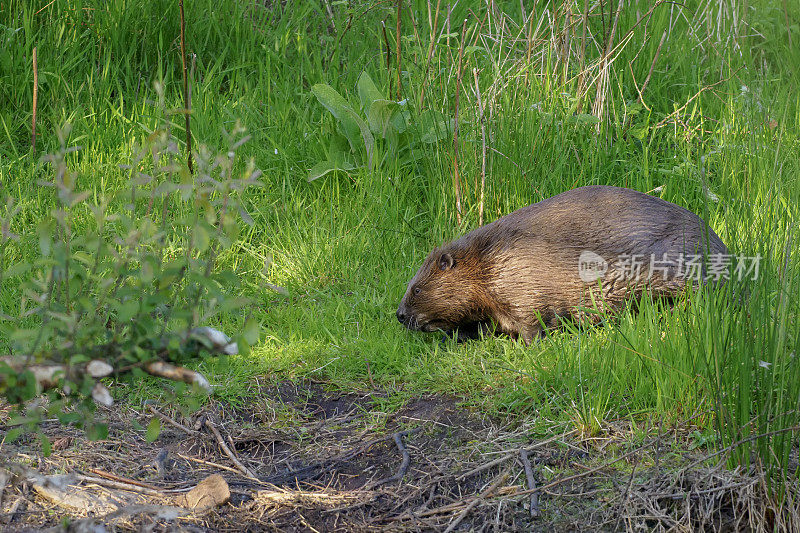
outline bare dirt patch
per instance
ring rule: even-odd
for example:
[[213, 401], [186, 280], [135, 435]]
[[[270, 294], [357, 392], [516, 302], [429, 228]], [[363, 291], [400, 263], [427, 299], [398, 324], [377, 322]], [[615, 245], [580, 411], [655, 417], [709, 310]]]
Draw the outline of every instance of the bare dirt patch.
[[[263, 388], [249, 407], [236, 409], [214, 401], [188, 418], [163, 410], [120, 408], [105, 413], [111, 430], [107, 440], [89, 443], [80, 431], [49, 422], [43, 429], [54, 445], [52, 456], [43, 457], [35, 440], [3, 444], [0, 457], [5, 463], [0, 522], [4, 531], [60, 530], [81, 531], [427, 531], [676, 530], [680, 529], [755, 530], [775, 525], [776, 517], [768, 518], [763, 480], [750, 474], [701, 465], [696, 453], [674, 451], [689, 431], [676, 428], [634, 441], [621, 425], [601, 437], [585, 438], [569, 427], [540, 439], [526, 423], [505, 424], [459, 406], [458, 399], [434, 394], [412, 398], [390, 413], [379, 409], [388, 396], [382, 391], [342, 392], [315, 381], [284, 382]], [[162, 430], [155, 442], [147, 443], [143, 431], [133, 430], [132, 417], [144, 428], [155, 415], [162, 419]], [[527, 476], [520, 450], [525, 449], [530, 465]], [[195, 494], [208, 505], [191, 508]], [[204, 479], [210, 488], [206, 495], [197, 487]]]

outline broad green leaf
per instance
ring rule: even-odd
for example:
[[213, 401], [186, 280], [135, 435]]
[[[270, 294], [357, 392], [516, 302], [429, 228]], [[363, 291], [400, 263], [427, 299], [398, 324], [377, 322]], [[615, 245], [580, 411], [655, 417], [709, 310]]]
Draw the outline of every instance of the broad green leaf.
[[386, 98], [377, 87], [373, 81], [366, 72], [363, 72], [359, 78], [357, 84], [357, 88], [361, 104], [361, 107], [365, 112], [370, 109], [374, 102], [378, 100], [383, 100]]
[[246, 342], [250, 345], [252, 345], [258, 342], [260, 334], [260, 324], [257, 320], [253, 319], [249, 319], [246, 323], [242, 334]]
[[249, 356], [251, 352], [251, 348], [244, 338], [240, 336], [236, 339], [239, 355], [245, 358]]
[[13, 428], [6, 433], [5, 441], [11, 443], [15, 442], [20, 436], [24, 434], [26, 428], [19, 426]]
[[161, 428], [160, 418], [154, 416], [148, 424], [146, 433], [145, 438], [148, 443], [154, 442], [160, 434]]
[[52, 446], [50, 441], [48, 437], [44, 433], [40, 431], [38, 434], [38, 438], [42, 447], [42, 453], [45, 457], [49, 457], [52, 451]]
[[323, 106], [330, 111], [339, 122], [339, 127], [347, 138], [353, 151], [359, 153], [362, 146], [366, 149], [368, 165], [372, 169], [372, 155], [374, 144], [374, 139], [365, 121], [361, 119], [345, 99], [340, 94], [327, 84], [317, 84], [312, 87], [312, 92]]
[[[394, 128], [398, 133], [402, 133], [406, 128], [405, 122], [402, 118], [399, 104], [389, 100], [382, 99], [374, 101], [368, 110], [367, 115], [370, 128], [372, 132], [386, 139], [389, 130]], [[395, 120], [398, 116], [400, 120]]]
[[107, 438], [108, 434], [108, 426], [105, 424], [90, 424], [86, 430], [87, 438], [92, 441], [103, 440]]
[[120, 322], [126, 322], [130, 320], [138, 311], [140, 302], [137, 300], [129, 300], [125, 302], [118, 306], [117, 320]]
[[210, 237], [208, 233], [204, 227], [200, 224], [195, 226], [194, 233], [194, 242], [197, 249], [201, 253], [207, 250], [210, 244]]
[[39, 241], [39, 246], [42, 256], [46, 257], [50, 255], [52, 244], [53, 227], [51, 222], [43, 222], [38, 225], [37, 230]]
[[326, 160], [316, 164], [309, 170], [308, 181], [310, 182], [315, 180], [334, 170], [341, 170], [347, 172], [356, 168], [351, 164], [346, 162], [337, 162]]
[[454, 121], [446, 117], [443, 113], [433, 110], [426, 110], [419, 115], [418, 119], [418, 123], [420, 135], [419, 141], [430, 144], [438, 142], [451, 136], [454, 128]]
[[10, 266], [1, 272], [3, 277], [13, 278], [22, 274], [30, 271], [31, 267], [29, 263], [21, 262]]

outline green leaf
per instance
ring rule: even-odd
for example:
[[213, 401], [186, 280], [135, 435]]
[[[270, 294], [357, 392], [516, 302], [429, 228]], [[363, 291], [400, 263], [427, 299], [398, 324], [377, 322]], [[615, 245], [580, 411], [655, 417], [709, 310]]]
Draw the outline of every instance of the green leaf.
[[127, 322], [138, 312], [140, 301], [131, 299], [123, 303], [118, 307], [117, 320], [120, 322]]
[[362, 72], [357, 83], [357, 88], [361, 104], [361, 108], [366, 111], [370, 109], [374, 102], [378, 100], [384, 100], [385, 96], [381, 92], [370, 77], [366, 72]]
[[44, 221], [38, 225], [37, 230], [39, 241], [39, 246], [41, 254], [45, 257], [49, 256], [52, 248], [52, 241], [53, 229], [51, 221]]
[[2, 270], [3, 277], [11, 278], [19, 276], [22, 274], [28, 273], [31, 269], [30, 263], [20, 262]]
[[246, 358], [250, 355], [251, 351], [251, 347], [250, 346], [243, 336], [237, 336], [236, 340], [238, 351], [240, 356]]
[[50, 440], [44, 433], [40, 432], [38, 434], [38, 438], [42, 447], [42, 454], [46, 457], [50, 457], [52, 450], [52, 446]]
[[250, 318], [246, 323], [242, 334], [246, 342], [250, 345], [252, 345], [258, 342], [260, 335], [260, 324], [257, 320]]
[[210, 244], [210, 237], [208, 233], [202, 224], [197, 224], [194, 229], [194, 242], [196, 247], [199, 252], [205, 252], [208, 248]]
[[86, 430], [87, 438], [92, 441], [97, 441], [106, 439], [108, 436], [108, 426], [105, 424], [90, 424]]
[[25, 428], [21, 426], [13, 428], [6, 433], [5, 441], [11, 443], [15, 442], [20, 436], [24, 434]]
[[140, 273], [140, 279], [143, 284], [147, 285], [151, 283], [154, 277], [154, 270], [155, 260], [150, 257], [146, 257], [142, 263]]
[[640, 140], [644, 140], [648, 133], [649, 129], [648, 125], [643, 125], [638, 127], [634, 127], [630, 129], [630, 133], [636, 138]]
[[338, 121], [339, 127], [347, 138], [353, 151], [359, 154], [363, 145], [367, 154], [368, 167], [372, 169], [372, 155], [374, 144], [374, 139], [365, 121], [359, 117], [349, 104], [340, 94], [327, 84], [317, 84], [312, 87], [312, 92], [323, 106], [331, 112]]
[[327, 160], [315, 164], [309, 171], [307, 180], [310, 182], [315, 180], [335, 170], [341, 170], [347, 172], [352, 170], [356, 167], [346, 161], [337, 163], [337, 162]]
[[370, 128], [372, 132], [386, 138], [389, 130], [396, 130], [399, 134], [407, 128], [400, 112], [400, 105], [395, 102], [387, 100], [375, 100], [369, 108], [367, 115]]
[[433, 110], [427, 110], [422, 112], [418, 118], [419, 131], [420, 135], [419, 141], [430, 144], [438, 142], [451, 136], [454, 128], [454, 121], [446, 117], [443, 113]]
[[161, 423], [159, 417], [153, 417], [147, 427], [145, 438], [148, 443], [152, 443], [159, 437], [161, 429]]

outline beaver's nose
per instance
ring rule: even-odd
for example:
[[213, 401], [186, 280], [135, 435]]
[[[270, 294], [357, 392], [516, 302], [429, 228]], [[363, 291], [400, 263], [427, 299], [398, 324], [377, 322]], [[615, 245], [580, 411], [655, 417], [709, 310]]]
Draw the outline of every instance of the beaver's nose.
[[397, 318], [399, 322], [404, 323], [405, 323], [406, 318], [406, 314], [400, 309], [398, 309], [398, 311], [396, 313]]

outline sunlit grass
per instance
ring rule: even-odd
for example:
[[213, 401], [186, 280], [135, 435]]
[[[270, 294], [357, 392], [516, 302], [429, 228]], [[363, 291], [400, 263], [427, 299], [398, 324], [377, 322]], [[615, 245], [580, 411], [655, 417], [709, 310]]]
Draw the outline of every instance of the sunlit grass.
[[[692, 420], [702, 430], [717, 428], [724, 444], [798, 424], [800, 273], [798, 257], [800, 191], [798, 73], [800, 51], [787, 48], [785, 28], [773, 22], [776, 5], [750, 16], [756, 35], [736, 42], [713, 34], [714, 47], [690, 46], [683, 41], [704, 15], [696, 1], [681, 19], [660, 7], [647, 25], [639, 25], [614, 63], [601, 126], [574, 116], [590, 113], [594, 93], [578, 98], [575, 62], [548, 71], [552, 54], [529, 66], [513, 63], [525, 55], [501, 47], [486, 28], [467, 57], [462, 98], [460, 155], [464, 210], [462, 225], [456, 223], [451, 141], [421, 146], [419, 164], [402, 166], [378, 153], [376, 168], [334, 173], [307, 184], [307, 169], [324, 158], [336, 123], [309, 92], [312, 84], [325, 82], [357, 104], [356, 79], [365, 70], [388, 95], [393, 76], [386, 71], [379, 21], [393, 13], [385, 6], [337, 6], [336, 28], [353, 27], [344, 35], [329, 35], [326, 16], [315, 3], [266, 8], [243, 2], [221, 5], [204, 1], [187, 4], [187, 46], [197, 55], [193, 80], [192, 132], [197, 140], [216, 146], [239, 118], [254, 137], [241, 151], [263, 169], [265, 186], [245, 198], [255, 224], [242, 230], [242, 243], [219, 259], [239, 272], [262, 328], [262, 340], [248, 356], [199, 363], [224, 399], [235, 403], [256, 393], [250, 378], [256, 375], [274, 380], [313, 377], [348, 387], [376, 386], [412, 394], [434, 391], [458, 395], [469, 404], [502, 416], [531, 417], [553, 424], [572, 424], [586, 434], [598, 433], [611, 421], [625, 419], [635, 424]], [[527, 348], [505, 337], [457, 345], [438, 336], [406, 332], [393, 317], [396, 306], [416, 268], [431, 248], [476, 227], [481, 142], [474, 99], [474, 66], [485, 95], [493, 97], [489, 116], [485, 214], [487, 222], [528, 204], [580, 185], [611, 184], [650, 192], [701, 214], [735, 253], [762, 256], [762, 276], [733, 295], [700, 293], [672, 308], [650, 301], [599, 328], [556, 331]], [[53, 206], [50, 193], [35, 184], [43, 166], [29, 148], [31, 105], [29, 49], [39, 47], [40, 102], [37, 152], [54, 148], [53, 127], [69, 120], [74, 126], [71, 142], [84, 148], [70, 159], [82, 187], [107, 196], [123, 188], [127, 176], [117, 167], [132, 155], [134, 140], [154, 126], [152, 82], [163, 81], [170, 107], [181, 107], [176, 2], [132, 3], [126, 7], [88, 1], [37, 5], [15, 1], [0, 13], [7, 65], [0, 69], [0, 180], [3, 194], [15, 197], [22, 208], [11, 229], [24, 237], [7, 251], [9, 265], [36, 254], [35, 221]], [[421, 42], [405, 18], [403, 97], [414, 105], [425, 82], [425, 107], [453, 114], [455, 36], [437, 41], [427, 81], [423, 59], [429, 38], [425, 3], [413, 1]], [[792, 431], [753, 440], [754, 449], [786, 465]], [[20, 295], [15, 280], [3, 280], [0, 302], [4, 310], [17, 310]], [[641, 106], [636, 89], [648, 74], [662, 31], [673, 32], [663, 46]], [[242, 325], [243, 316], [231, 316], [214, 325], [228, 332]], [[633, 7], [621, 13], [620, 28], [632, 28], [638, 15]], [[654, 127], [686, 103], [677, 120]], [[737, 459], [748, 462], [750, 447], [744, 446]], [[722, 80], [721, 84], [691, 100], [704, 87]], [[515, 3], [508, 20], [522, 20]], [[800, 20], [797, 6], [790, 6], [789, 16]]]

